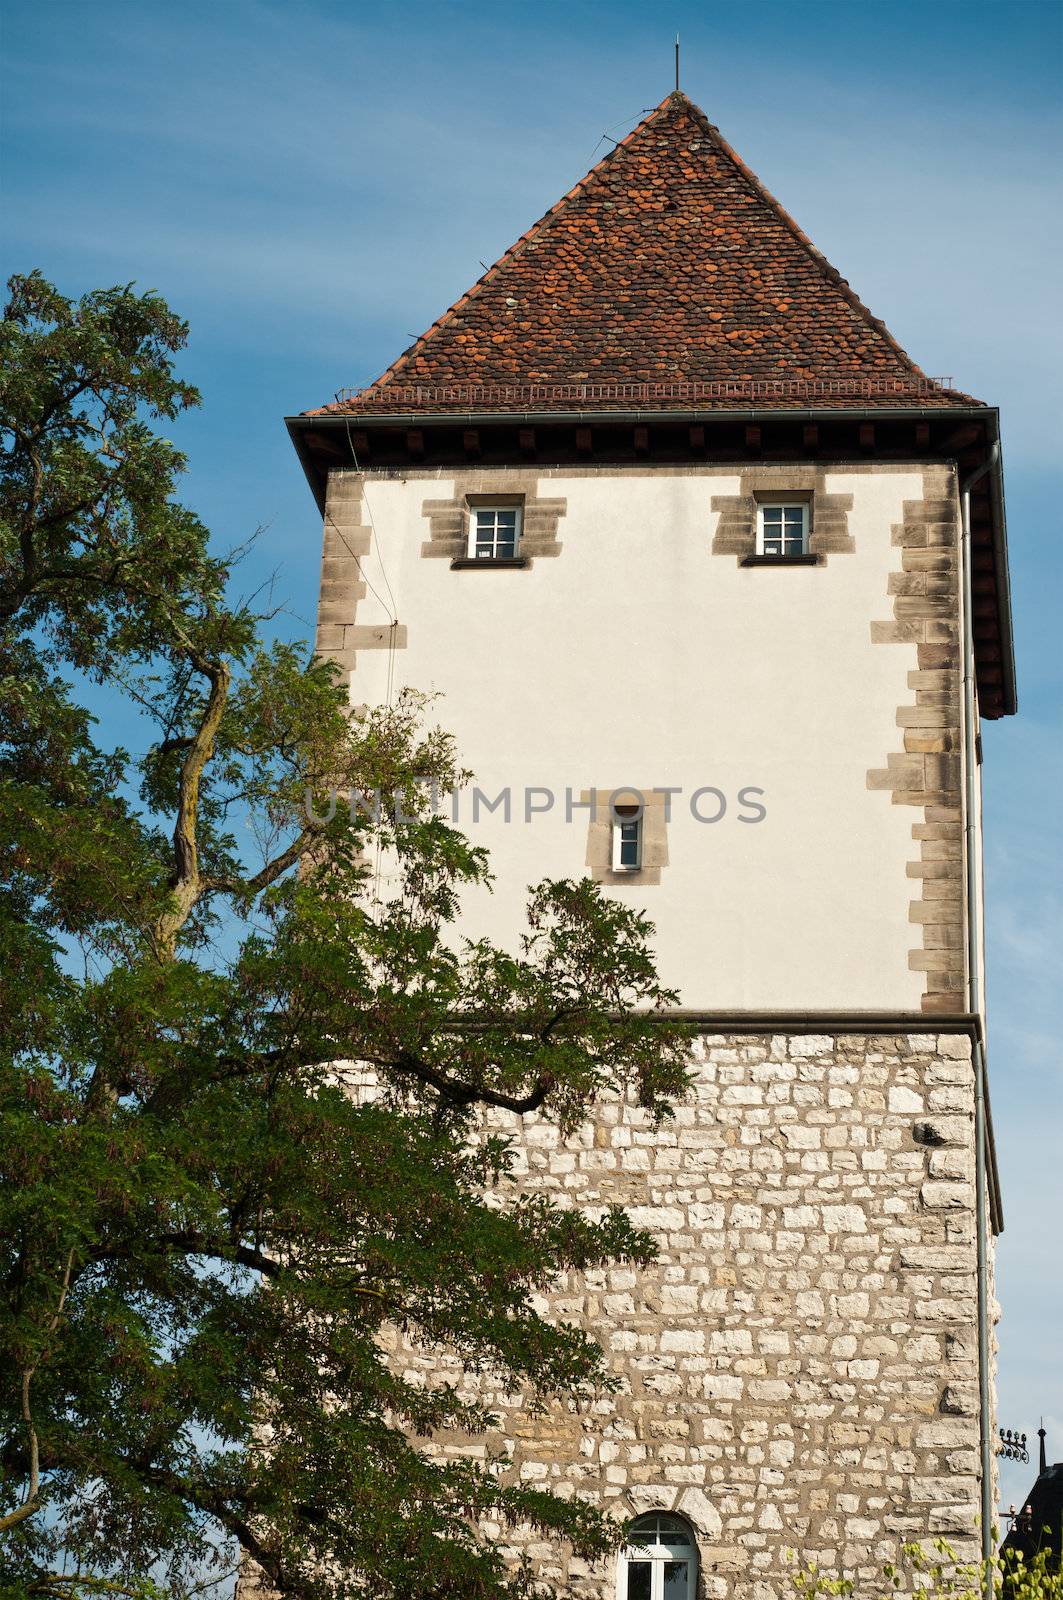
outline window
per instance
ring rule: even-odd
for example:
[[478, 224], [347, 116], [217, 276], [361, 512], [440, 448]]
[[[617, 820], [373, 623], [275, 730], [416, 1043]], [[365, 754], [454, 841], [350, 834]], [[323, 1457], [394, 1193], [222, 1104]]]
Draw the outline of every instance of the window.
[[637, 1519], [632, 1525], [629, 1543], [620, 1558], [618, 1600], [695, 1600], [697, 1575], [697, 1552], [692, 1530], [681, 1518], [661, 1513], [655, 1513]]
[[521, 508], [517, 505], [473, 506], [470, 510], [469, 556], [478, 560], [512, 559], [516, 557], [521, 528]]
[[639, 806], [615, 806], [612, 828], [612, 866], [614, 871], [636, 871], [642, 866], [642, 843], [643, 821]]
[[785, 556], [806, 555], [808, 551], [809, 508], [807, 503], [769, 503], [758, 505], [758, 553], [764, 556]]

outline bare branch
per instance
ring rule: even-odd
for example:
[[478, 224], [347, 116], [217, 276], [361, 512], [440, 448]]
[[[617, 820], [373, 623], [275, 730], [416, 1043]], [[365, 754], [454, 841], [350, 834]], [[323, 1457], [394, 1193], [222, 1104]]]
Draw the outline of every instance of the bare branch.
[[268, 887], [300, 859], [323, 830], [324, 824], [309, 823], [281, 854], [251, 877], [245, 880], [222, 877], [208, 877], [201, 880], [203, 891], [242, 893], [256, 893]]

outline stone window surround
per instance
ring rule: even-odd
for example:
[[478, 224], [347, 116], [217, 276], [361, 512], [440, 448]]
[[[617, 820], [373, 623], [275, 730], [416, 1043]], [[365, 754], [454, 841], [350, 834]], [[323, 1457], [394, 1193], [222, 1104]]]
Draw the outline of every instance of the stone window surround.
[[[781, 463], [746, 467], [741, 470], [738, 495], [712, 495], [710, 508], [720, 514], [712, 545], [713, 555], [734, 555], [741, 566], [825, 566], [828, 555], [852, 553], [856, 548], [848, 528], [848, 513], [852, 510], [853, 498], [850, 494], [833, 494], [826, 492], [827, 473], [838, 470], [825, 464]], [[808, 507], [808, 537], [806, 554], [784, 556], [764, 555], [759, 552], [759, 506], [782, 503], [805, 503]]]
[[[511, 469], [470, 468], [449, 474], [455, 490], [451, 498], [425, 498], [421, 512], [429, 521], [429, 538], [421, 546], [422, 557], [449, 559], [453, 568], [469, 570], [473, 567], [515, 569], [530, 567], [536, 557], [557, 557], [561, 551], [557, 526], [567, 510], [566, 499], [540, 494], [544, 476], [537, 470], [516, 467]], [[484, 560], [469, 556], [470, 512], [478, 506], [513, 505], [521, 507], [521, 529], [515, 557]]]
[[[614, 788], [581, 791], [579, 805], [588, 808], [588, 830], [585, 862], [588, 875], [595, 882], [604, 886], [641, 888], [660, 885], [662, 869], [668, 865], [667, 830], [670, 795], [655, 791], [652, 785], [619, 785]], [[613, 806], [624, 808], [641, 800], [642, 833], [640, 867], [615, 870], [613, 864]]]

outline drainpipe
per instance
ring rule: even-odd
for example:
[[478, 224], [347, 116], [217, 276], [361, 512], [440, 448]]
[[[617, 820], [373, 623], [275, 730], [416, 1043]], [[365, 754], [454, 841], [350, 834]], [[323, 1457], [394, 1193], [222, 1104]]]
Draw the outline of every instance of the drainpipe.
[[[963, 675], [965, 801], [965, 849], [968, 964], [968, 1011], [981, 1014], [983, 1006], [980, 977], [981, 939], [980, 873], [976, 874], [977, 762], [976, 758], [975, 675], [973, 635], [973, 568], [970, 523], [970, 490], [999, 460], [999, 445], [997, 441], [982, 466], [961, 484], [962, 536]], [[986, 1064], [981, 1028], [972, 1043], [975, 1096], [975, 1187], [977, 1275], [977, 1318], [981, 1491], [981, 1549], [985, 1570], [984, 1585], [986, 1596], [992, 1595], [992, 1580], [988, 1566], [993, 1556], [992, 1470], [993, 1466], [988, 1270], [986, 1143]]]

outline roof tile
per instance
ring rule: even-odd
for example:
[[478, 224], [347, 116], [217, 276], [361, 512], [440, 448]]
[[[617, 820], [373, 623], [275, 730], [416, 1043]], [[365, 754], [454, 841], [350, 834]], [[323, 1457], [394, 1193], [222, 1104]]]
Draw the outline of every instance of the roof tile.
[[739, 400], [802, 407], [818, 396], [842, 408], [884, 404], [971, 404], [971, 400], [926, 377], [697, 108], [679, 93], [670, 95], [524, 235], [372, 385], [323, 410], [344, 410], [555, 409], [592, 403], [601, 407], [696, 405], [723, 409]]

